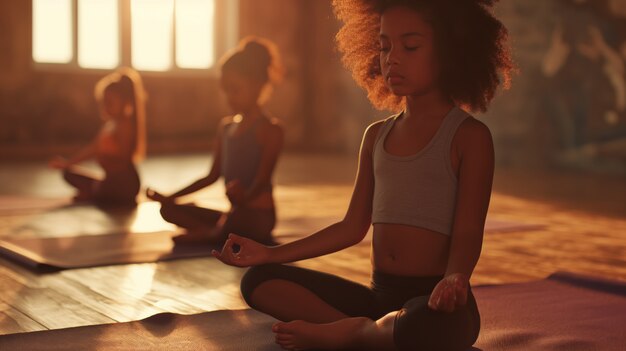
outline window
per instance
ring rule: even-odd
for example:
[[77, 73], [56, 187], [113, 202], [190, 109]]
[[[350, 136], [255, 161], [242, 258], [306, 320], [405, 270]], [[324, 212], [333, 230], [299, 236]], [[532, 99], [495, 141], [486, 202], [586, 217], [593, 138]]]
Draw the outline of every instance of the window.
[[132, 34], [131, 39], [132, 47], [131, 54], [133, 67], [143, 70], [161, 71], [169, 69], [171, 65], [173, 14], [173, 0], [131, 0], [131, 21], [132, 25], [131, 32]]
[[78, 0], [78, 63], [80, 67], [89, 68], [98, 68], [109, 69], [117, 67], [120, 63], [119, 46], [119, 10], [117, 1], [87, 0]]
[[209, 69], [215, 62], [217, 55], [236, 44], [238, 1], [234, 0], [33, 0], [33, 59], [35, 63], [90, 69], [112, 69], [124, 65], [143, 71], [167, 71]]
[[61, 63], [69, 63], [72, 59], [72, 14], [71, 0], [33, 0], [33, 59], [38, 62]]

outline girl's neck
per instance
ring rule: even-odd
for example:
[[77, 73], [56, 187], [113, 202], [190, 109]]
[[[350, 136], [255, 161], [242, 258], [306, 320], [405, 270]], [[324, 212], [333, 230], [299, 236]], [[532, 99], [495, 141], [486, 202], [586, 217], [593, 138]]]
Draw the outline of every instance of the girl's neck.
[[405, 119], [418, 121], [436, 118], [440, 118], [444, 116], [455, 106], [454, 101], [444, 95], [438, 90], [420, 95], [412, 95], [406, 97], [406, 106], [404, 114]]

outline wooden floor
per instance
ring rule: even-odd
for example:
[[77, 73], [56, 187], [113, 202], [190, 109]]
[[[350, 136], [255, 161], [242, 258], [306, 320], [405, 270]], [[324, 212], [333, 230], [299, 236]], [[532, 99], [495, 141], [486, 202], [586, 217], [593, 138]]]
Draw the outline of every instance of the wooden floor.
[[[489, 216], [494, 219], [544, 225], [539, 230], [486, 234], [482, 256], [472, 279], [473, 284], [515, 282], [542, 278], [555, 271], [564, 270], [626, 281], [626, 180], [617, 176], [580, 175], [500, 169], [497, 173]], [[187, 314], [222, 309], [246, 308], [237, 287], [243, 270], [225, 266], [210, 257], [157, 263], [124, 265], [71, 270], [47, 274], [38, 274], [0, 258], [0, 334], [136, 320], [164, 311]], [[341, 218], [349, 199], [355, 163], [352, 158], [305, 155], [286, 155], [279, 166], [276, 178], [280, 225], [275, 232], [284, 240], [293, 233], [305, 234]], [[148, 230], [166, 225], [156, 217], [139, 215], [128, 221], [116, 222], [92, 209], [60, 218], [48, 212], [31, 208], [13, 211], [0, 208], [0, 235], [56, 235], [105, 233], [120, 225], [134, 226], [138, 230]], [[21, 196], [62, 198], [72, 195], [58, 175], [38, 163], [0, 164], [0, 196]], [[201, 155], [150, 158], [142, 167], [144, 184], [167, 192], [175, 190], [207, 171], [211, 160]], [[369, 244], [365, 242], [339, 253], [297, 264], [341, 275], [363, 283], [369, 280]], [[218, 208], [226, 206], [222, 186], [218, 185], [197, 195], [201, 202]]]

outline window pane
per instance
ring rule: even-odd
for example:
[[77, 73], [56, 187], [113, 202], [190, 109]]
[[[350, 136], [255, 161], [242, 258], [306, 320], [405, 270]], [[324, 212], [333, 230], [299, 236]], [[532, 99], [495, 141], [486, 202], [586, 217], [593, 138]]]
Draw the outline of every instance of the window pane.
[[141, 70], [164, 71], [170, 69], [172, 62], [173, 4], [173, 0], [132, 0], [131, 5], [131, 10], [132, 32], [131, 37], [132, 65], [137, 69]]
[[88, 68], [100, 68], [109, 69], [117, 67], [119, 63], [119, 19], [118, 0], [79, 0], [78, 5], [78, 62], [80, 66]]
[[214, 26], [215, 0], [176, 0], [176, 65], [182, 68], [208, 68], [214, 63], [214, 35], [213, 30]]
[[71, 0], [33, 0], [33, 58], [36, 62], [49, 63], [67, 63], [71, 61], [73, 56], [72, 43], [72, 11]]

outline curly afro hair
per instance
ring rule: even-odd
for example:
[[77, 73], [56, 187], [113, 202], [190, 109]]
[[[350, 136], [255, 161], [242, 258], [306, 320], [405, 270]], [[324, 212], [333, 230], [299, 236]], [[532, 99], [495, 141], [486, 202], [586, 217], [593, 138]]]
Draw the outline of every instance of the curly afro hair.
[[337, 35], [338, 48], [342, 55], [343, 63], [351, 72], [358, 85], [365, 89], [371, 102], [376, 108], [397, 111], [404, 109], [404, 98], [394, 95], [386, 85], [382, 76], [379, 59], [380, 50], [379, 41], [381, 15], [389, 8], [395, 6], [405, 6], [424, 15], [433, 27], [435, 34], [435, 43], [438, 57], [441, 63], [440, 82], [443, 93], [459, 104], [474, 112], [484, 112], [493, 98], [499, 85], [504, 81], [504, 86], [508, 88], [514, 65], [507, 45], [508, 33], [503, 24], [493, 16], [491, 10], [496, 0], [332, 0], [336, 17], [344, 23]]

